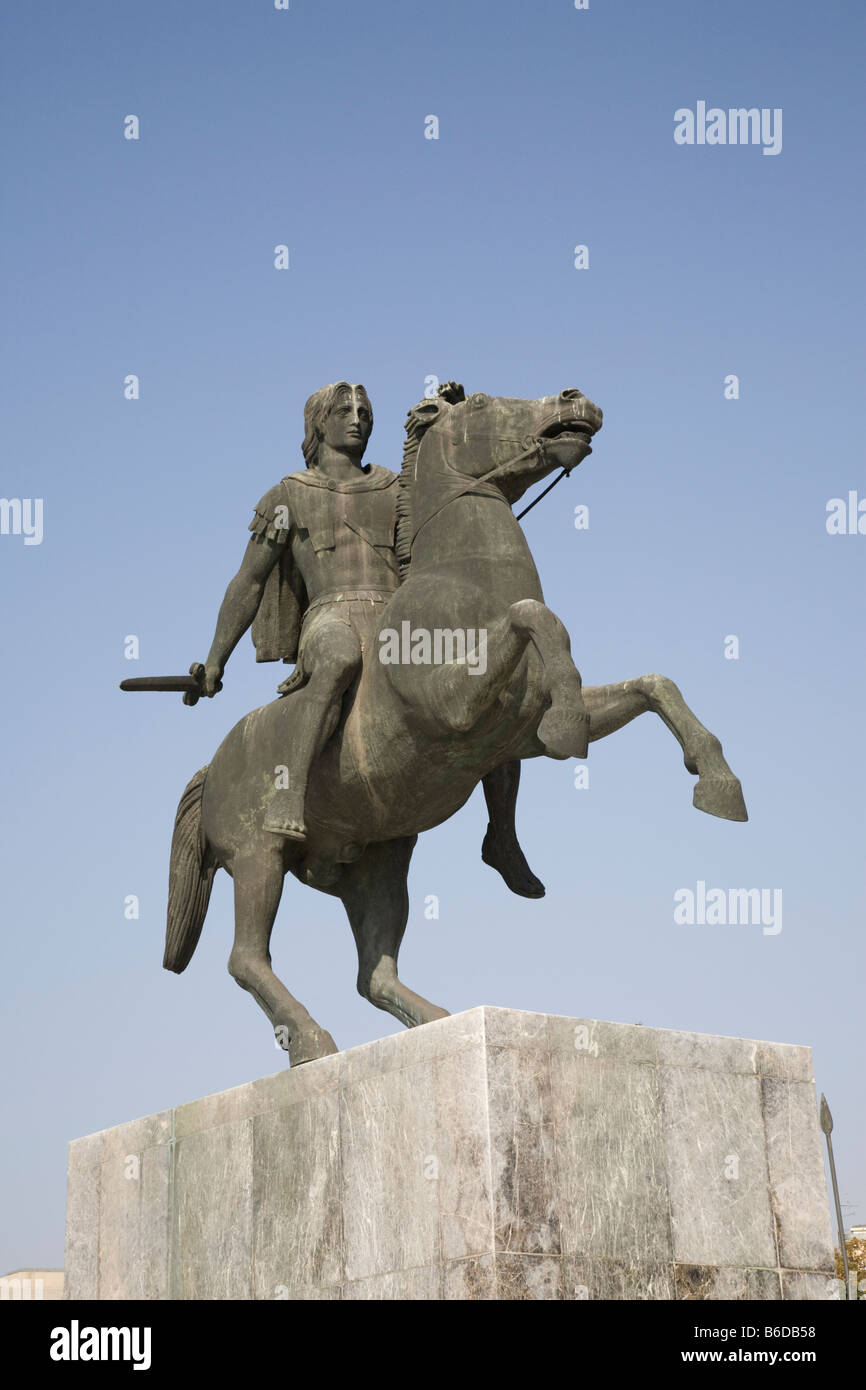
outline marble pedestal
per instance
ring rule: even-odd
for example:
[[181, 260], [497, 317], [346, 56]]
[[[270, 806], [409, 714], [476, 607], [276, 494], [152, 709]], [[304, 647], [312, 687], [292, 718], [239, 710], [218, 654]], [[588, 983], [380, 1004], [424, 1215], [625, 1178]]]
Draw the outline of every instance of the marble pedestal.
[[66, 1278], [68, 1297], [110, 1299], [821, 1299], [838, 1297], [810, 1048], [482, 1007], [74, 1141], [69, 1149]]

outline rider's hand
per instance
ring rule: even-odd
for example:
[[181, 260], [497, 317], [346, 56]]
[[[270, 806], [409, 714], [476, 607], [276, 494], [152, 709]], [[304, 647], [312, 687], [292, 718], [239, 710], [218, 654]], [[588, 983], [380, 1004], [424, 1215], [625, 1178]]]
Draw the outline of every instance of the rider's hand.
[[544, 441], [544, 449], [545, 457], [558, 467], [565, 468], [570, 471], [592, 452], [590, 441], [584, 437], [573, 433], [565, 432], [557, 437]]
[[207, 697], [212, 697], [222, 689], [222, 678], [224, 669], [222, 665], [208, 662], [205, 667], [205, 672], [202, 690], [202, 694]]

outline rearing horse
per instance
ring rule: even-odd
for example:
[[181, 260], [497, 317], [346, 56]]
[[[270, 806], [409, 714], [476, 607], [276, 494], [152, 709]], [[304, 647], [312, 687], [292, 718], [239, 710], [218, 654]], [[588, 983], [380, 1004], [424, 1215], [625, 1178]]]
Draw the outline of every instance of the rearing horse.
[[[747, 820], [740, 784], [726, 763], [719, 740], [699, 722], [671, 680], [654, 674], [603, 687], [582, 687], [563, 624], [545, 605], [534, 561], [510, 505], [556, 466], [556, 441], [569, 441], [579, 462], [603, 420], [599, 408], [575, 389], [533, 401], [474, 394], [465, 401], [424, 400], [409, 413], [398, 504], [397, 550], [406, 577], [382, 613], [379, 650], [366, 652], [362, 674], [345, 699], [341, 723], [312, 770], [306, 799], [307, 840], [303, 844], [264, 830], [265, 811], [304, 688], [250, 713], [228, 734], [208, 766], [195, 775], [180, 800], [172, 841], [165, 968], [181, 973], [193, 954], [204, 921], [215, 871], [222, 866], [234, 879], [235, 939], [228, 970], [263, 1008], [294, 1065], [337, 1051], [336, 1044], [271, 970], [269, 943], [286, 873], [342, 900], [354, 934], [359, 957], [358, 990], [372, 1003], [412, 1027], [446, 1015], [446, 1011], [408, 989], [397, 976], [398, 952], [408, 918], [407, 874], [417, 835], [453, 816], [488, 772], [514, 759], [586, 757], [587, 747], [649, 710], [660, 716], [683, 748], [685, 767], [698, 777], [693, 802], [700, 810], [732, 820]], [[434, 665], [429, 656], [438, 633], [440, 650], [469, 632], [475, 647]], [[409, 638], [409, 660], [379, 660], [395, 633]]]

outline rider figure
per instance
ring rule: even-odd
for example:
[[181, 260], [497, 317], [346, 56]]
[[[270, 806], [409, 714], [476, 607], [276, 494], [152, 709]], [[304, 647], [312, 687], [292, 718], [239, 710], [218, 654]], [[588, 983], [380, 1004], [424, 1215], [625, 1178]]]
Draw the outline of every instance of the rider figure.
[[[295, 712], [291, 745], [287, 750], [288, 786], [275, 791], [266, 810], [265, 829], [298, 840], [305, 840], [304, 803], [309, 769], [339, 723], [343, 698], [360, 672], [364, 655], [380, 624], [382, 609], [400, 583], [395, 544], [397, 473], [362, 461], [373, 423], [371, 403], [363, 386], [339, 382], [317, 390], [305, 405], [304, 470], [290, 474], [266, 493], [255, 508], [250, 538], [240, 569], [227, 588], [205, 668], [204, 693], [210, 697], [219, 691], [225, 664], [244, 632], [251, 626], [258, 661], [296, 661], [295, 672], [278, 688], [285, 696], [304, 685], [307, 693]], [[483, 780], [490, 819], [481, 857], [500, 872], [510, 888], [523, 896], [542, 897], [544, 889], [527, 864], [515, 835], [514, 812], [519, 778], [518, 761], [496, 769]]]

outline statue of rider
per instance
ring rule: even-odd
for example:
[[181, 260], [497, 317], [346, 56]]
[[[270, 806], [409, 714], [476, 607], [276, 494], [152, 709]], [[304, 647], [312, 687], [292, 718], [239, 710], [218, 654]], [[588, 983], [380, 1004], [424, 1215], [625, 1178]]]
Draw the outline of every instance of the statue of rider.
[[[305, 697], [293, 711], [292, 736], [285, 754], [289, 785], [275, 791], [266, 810], [265, 829], [296, 840], [305, 840], [304, 803], [309, 769], [340, 722], [343, 700], [360, 673], [365, 654], [377, 631], [384, 606], [401, 582], [395, 546], [397, 473], [362, 460], [373, 426], [372, 408], [364, 386], [341, 381], [317, 390], [305, 403], [304, 469], [287, 475], [260, 499], [249, 528], [252, 533], [239, 570], [226, 589], [205, 669], [204, 693], [210, 697], [220, 691], [225, 664], [241, 637], [251, 627], [257, 660], [296, 662], [294, 673], [278, 687], [283, 696], [306, 686]], [[517, 761], [496, 768], [482, 780], [490, 820], [482, 848], [482, 859], [500, 872], [510, 890], [527, 897], [543, 897], [545, 887], [530, 869], [517, 840], [514, 816], [521, 764]], [[441, 394], [462, 389], [449, 382]]]

